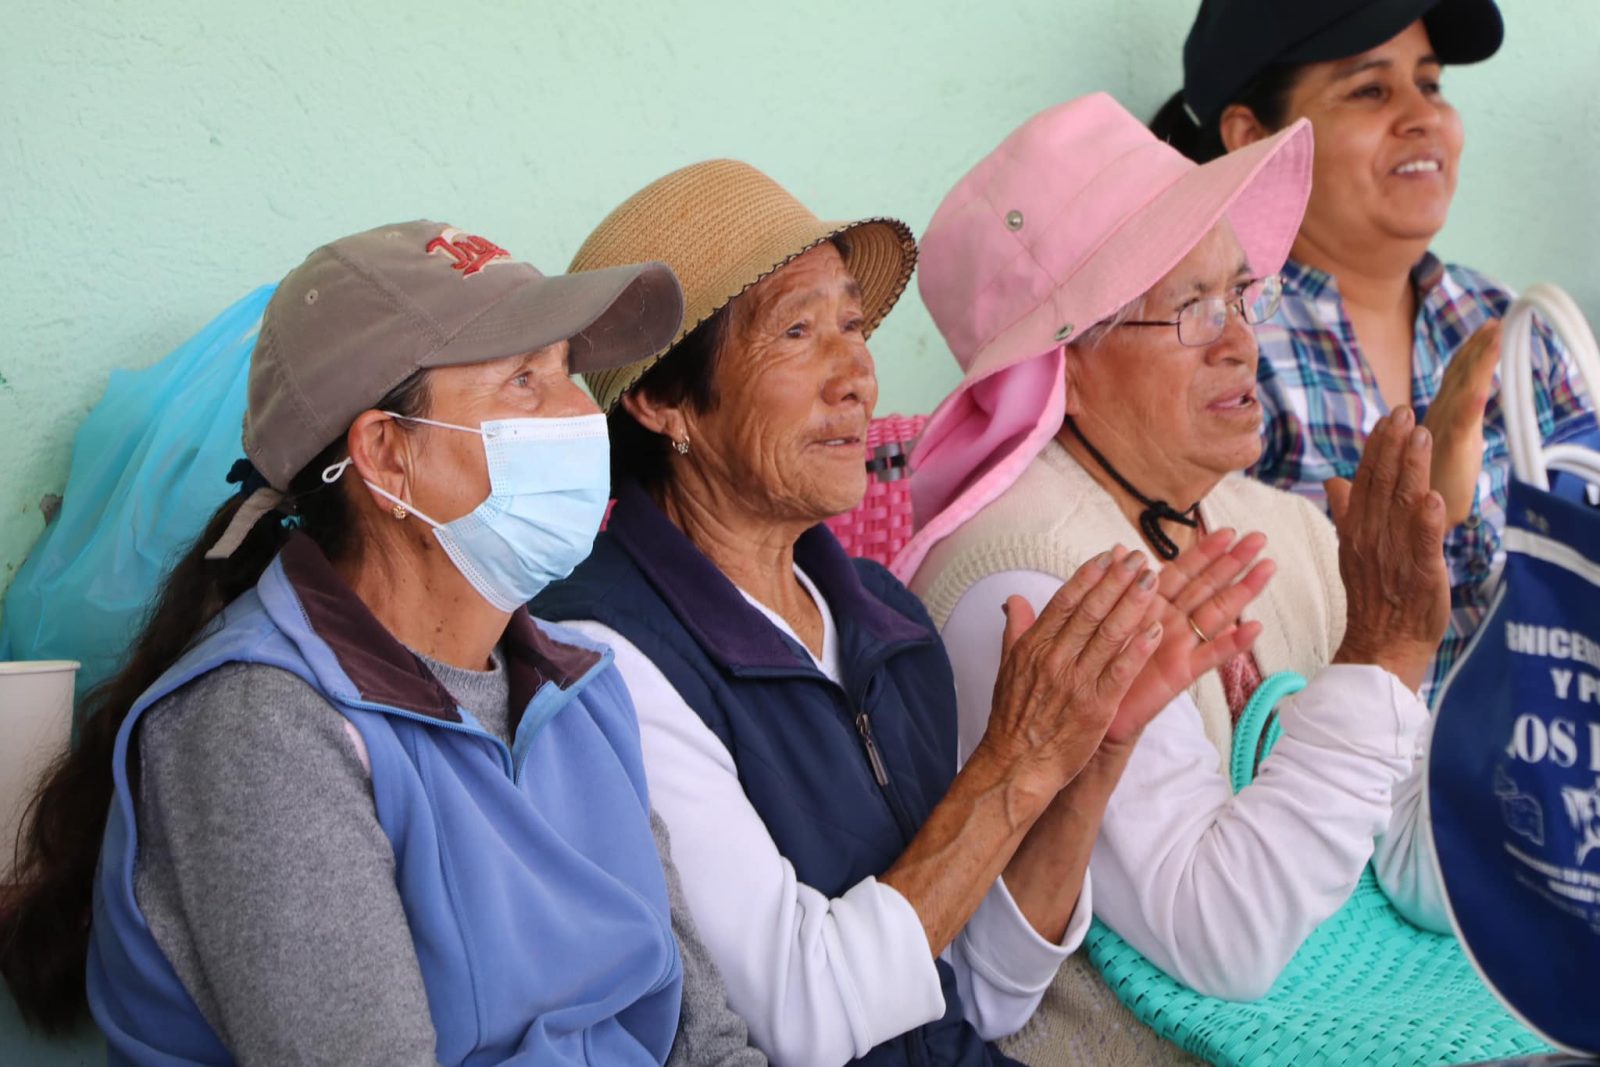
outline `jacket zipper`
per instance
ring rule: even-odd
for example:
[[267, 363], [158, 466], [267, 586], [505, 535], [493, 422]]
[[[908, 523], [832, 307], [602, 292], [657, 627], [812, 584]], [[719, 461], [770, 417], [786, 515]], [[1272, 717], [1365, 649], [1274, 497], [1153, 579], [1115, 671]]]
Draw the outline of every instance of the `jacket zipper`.
[[873, 735], [869, 713], [863, 709], [857, 713], [854, 720], [857, 731], [860, 736], [875, 780], [880, 788], [886, 788], [889, 783], [887, 770]]
[[915, 837], [918, 827], [903, 805], [896, 789], [891, 783], [887, 764], [873, 731], [871, 713], [867, 707], [865, 691], [846, 696], [846, 703], [839, 709], [853, 722], [874, 780], [906, 845]]

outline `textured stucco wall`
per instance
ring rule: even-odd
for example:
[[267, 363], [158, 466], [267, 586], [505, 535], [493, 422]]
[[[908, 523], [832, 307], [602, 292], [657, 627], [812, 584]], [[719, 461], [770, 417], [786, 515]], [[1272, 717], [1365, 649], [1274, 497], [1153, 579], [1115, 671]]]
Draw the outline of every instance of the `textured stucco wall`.
[[[558, 270], [602, 213], [647, 180], [696, 158], [732, 154], [762, 166], [824, 214], [896, 213], [920, 229], [952, 180], [1014, 125], [1042, 106], [1100, 87], [1147, 114], [1178, 82], [1178, 49], [1196, 0], [823, 0], [803, 5], [724, 0], [494, 0], [448, 4], [395, 0], [278, 0], [265, 4], [0, 0], [0, 589], [43, 527], [39, 500], [62, 489], [74, 429], [102, 392], [110, 368], [149, 364], [254, 285], [277, 277], [322, 239], [395, 219], [431, 215], [481, 231], [549, 270]], [[1502, 0], [1512, 30], [1507, 48], [1488, 66], [1451, 72], [1446, 88], [1468, 117], [1466, 173], [1442, 250], [1518, 285], [1547, 277], [1568, 285], [1591, 312], [1600, 312], [1596, 176], [1600, 166], [1600, 4], [1593, 0]], [[875, 338], [885, 410], [927, 411], [954, 380], [953, 366], [914, 295]]]

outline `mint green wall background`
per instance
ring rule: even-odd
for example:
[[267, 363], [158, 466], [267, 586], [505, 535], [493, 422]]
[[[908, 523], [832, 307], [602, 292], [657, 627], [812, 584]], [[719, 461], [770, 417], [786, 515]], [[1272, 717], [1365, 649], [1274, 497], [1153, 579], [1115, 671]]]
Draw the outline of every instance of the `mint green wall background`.
[[[1036, 109], [1102, 88], [1146, 115], [1177, 85], [1181, 41], [1197, 0], [815, 0], [807, 5], [743, 0], [459, 0], [272, 0], [266, 3], [91, 0], [0, 0], [0, 589], [43, 528], [40, 497], [62, 491], [73, 433], [115, 368], [155, 361], [250, 287], [278, 277], [321, 240], [395, 219], [434, 216], [486, 234], [549, 271], [561, 269], [590, 227], [624, 196], [671, 168], [716, 154], [745, 158], [766, 170], [824, 215], [893, 213], [920, 229], [958, 174]], [[1448, 72], [1445, 86], [1465, 115], [1469, 140], [1461, 190], [1440, 249], [1515, 284], [1556, 279], [1600, 314], [1600, 191], [1600, 1], [1502, 0], [1510, 28], [1507, 47], [1487, 65]], [[954, 367], [913, 292], [875, 337], [884, 411], [928, 411], [955, 380]]]

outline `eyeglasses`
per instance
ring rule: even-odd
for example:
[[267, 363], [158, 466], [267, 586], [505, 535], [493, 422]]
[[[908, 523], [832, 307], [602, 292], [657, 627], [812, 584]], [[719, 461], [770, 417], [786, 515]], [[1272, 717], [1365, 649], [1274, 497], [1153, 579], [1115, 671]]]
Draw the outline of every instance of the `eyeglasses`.
[[1117, 325], [1142, 327], [1175, 326], [1181, 344], [1192, 347], [1202, 347], [1212, 344], [1224, 333], [1231, 312], [1237, 312], [1248, 324], [1259, 324], [1270, 318], [1280, 306], [1282, 295], [1282, 284], [1280, 276], [1273, 275], [1248, 283], [1239, 295], [1231, 297], [1214, 296], [1197, 300], [1185, 306], [1173, 320], [1138, 320], [1122, 322]]

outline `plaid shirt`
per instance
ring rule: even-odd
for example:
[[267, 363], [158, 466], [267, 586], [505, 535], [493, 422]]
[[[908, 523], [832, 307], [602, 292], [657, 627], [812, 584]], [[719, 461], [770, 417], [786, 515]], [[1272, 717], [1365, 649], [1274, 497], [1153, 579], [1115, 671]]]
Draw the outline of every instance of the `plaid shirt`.
[[[1333, 276], [1290, 260], [1283, 268], [1284, 295], [1280, 312], [1256, 329], [1261, 358], [1257, 375], [1264, 416], [1264, 453], [1251, 473], [1267, 482], [1302, 494], [1327, 507], [1321, 483], [1331, 477], [1353, 478], [1367, 434], [1388, 408], [1360, 351]], [[1484, 617], [1503, 556], [1502, 537], [1511, 467], [1498, 391], [1489, 400], [1485, 422], [1485, 456], [1471, 515], [1446, 535], [1445, 549], [1452, 587], [1452, 619], [1422, 693], [1429, 700]], [[1480, 325], [1504, 315], [1514, 295], [1469, 269], [1443, 263], [1430, 253], [1411, 272], [1420, 301], [1414, 330], [1411, 401], [1420, 422], [1439, 387], [1446, 363]], [[1538, 322], [1533, 357], [1539, 425], [1546, 441], [1564, 439], [1594, 425], [1578, 376], [1566, 352], [1542, 322]]]

